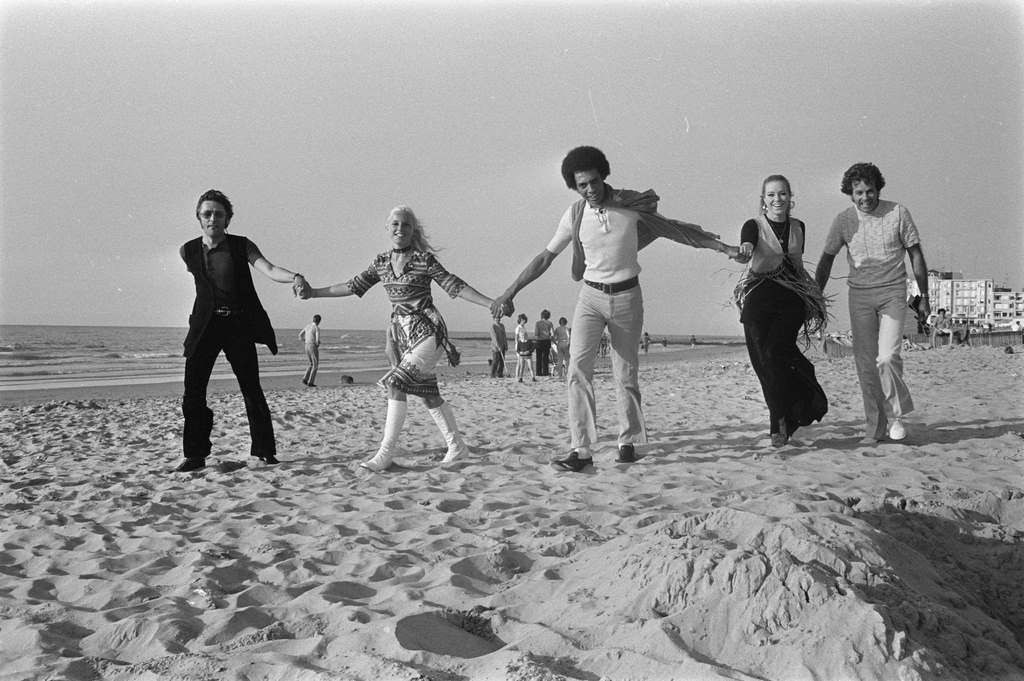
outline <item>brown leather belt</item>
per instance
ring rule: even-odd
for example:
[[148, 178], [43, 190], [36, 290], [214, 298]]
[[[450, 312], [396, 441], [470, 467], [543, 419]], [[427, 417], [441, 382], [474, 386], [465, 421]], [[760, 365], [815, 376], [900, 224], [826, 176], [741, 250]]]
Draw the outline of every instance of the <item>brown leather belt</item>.
[[583, 280], [586, 285], [601, 291], [607, 294], [612, 294], [629, 290], [637, 286], [639, 282], [638, 276], [635, 276], [627, 280], [610, 284], [605, 284], [594, 282], [587, 280]]

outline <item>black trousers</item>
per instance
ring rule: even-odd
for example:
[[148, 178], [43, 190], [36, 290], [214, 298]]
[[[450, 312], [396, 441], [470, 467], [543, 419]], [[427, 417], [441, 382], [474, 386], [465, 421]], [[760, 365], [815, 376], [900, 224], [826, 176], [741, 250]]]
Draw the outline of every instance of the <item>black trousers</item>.
[[764, 282], [746, 301], [743, 314], [745, 340], [752, 366], [758, 377], [769, 412], [771, 433], [781, 432], [781, 421], [785, 420], [786, 435], [791, 435], [797, 428], [821, 419], [827, 411], [827, 398], [816, 379], [813, 364], [802, 354], [797, 346], [798, 333], [804, 322], [804, 306], [797, 295], [771, 282]]
[[255, 345], [242, 320], [237, 317], [222, 317], [214, 316], [209, 323], [193, 354], [186, 360], [182, 406], [184, 421], [183, 446], [185, 459], [205, 459], [211, 452], [210, 436], [213, 423], [213, 412], [207, 405], [207, 388], [213, 368], [219, 353], [223, 350], [237, 380], [243, 396], [251, 438], [250, 453], [254, 456], [276, 455], [276, 445], [270, 411], [260, 383], [258, 358]]
[[536, 365], [535, 367], [537, 376], [550, 376], [550, 363], [551, 339], [536, 339], [535, 344]]

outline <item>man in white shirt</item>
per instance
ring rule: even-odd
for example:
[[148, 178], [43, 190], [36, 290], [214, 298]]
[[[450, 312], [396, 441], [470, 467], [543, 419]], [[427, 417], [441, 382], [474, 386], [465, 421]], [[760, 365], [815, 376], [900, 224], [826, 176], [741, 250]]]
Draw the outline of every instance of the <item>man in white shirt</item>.
[[592, 464], [592, 448], [597, 442], [595, 396], [592, 382], [595, 360], [603, 331], [609, 331], [618, 410], [618, 462], [630, 463], [636, 460], [635, 445], [648, 442], [642, 411], [638, 375], [640, 337], [643, 327], [643, 298], [639, 280], [638, 251], [660, 236], [695, 247], [715, 250], [740, 260], [739, 248], [726, 245], [697, 225], [667, 219], [656, 212], [658, 196], [652, 191], [615, 190], [604, 182], [611, 170], [605, 155], [597, 148], [585, 146], [572, 149], [563, 160], [561, 171], [567, 187], [583, 197], [566, 210], [552, 239], [493, 304], [492, 314], [513, 314], [513, 296], [545, 272], [560, 252], [573, 245], [572, 277], [582, 281], [573, 317], [567, 385], [570, 452], [566, 458], [553, 460], [554, 467], [578, 473]]
[[[928, 275], [917, 229], [908, 210], [900, 204], [879, 199], [885, 180], [877, 167], [870, 163], [856, 163], [845, 172], [840, 189], [855, 204], [837, 215], [829, 232], [815, 275], [819, 287], [824, 291], [836, 256], [846, 246], [849, 268], [849, 305], [854, 354], [865, 411], [866, 429], [863, 444], [877, 443], [887, 436], [893, 440], [903, 440], [907, 433], [902, 418], [914, 408], [910, 393], [903, 379], [903, 366], [900, 354], [907, 304], [907, 293], [905, 257], [909, 256], [919, 291], [928, 292]], [[931, 310], [928, 294], [923, 293], [917, 307], [919, 316], [927, 317]]]
[[302, 382], [309, 387], [316, 387], [315, 381], [319, 365], [319, 347], [320, 343], [319, 324], [321, 321], [321, 316], [317, 314], [313, 316], [313, 321], [305, 326], [299, 333], [299, 337], [304, 340], [305, 350], [309, 363], [309, 365], [304, 375]]

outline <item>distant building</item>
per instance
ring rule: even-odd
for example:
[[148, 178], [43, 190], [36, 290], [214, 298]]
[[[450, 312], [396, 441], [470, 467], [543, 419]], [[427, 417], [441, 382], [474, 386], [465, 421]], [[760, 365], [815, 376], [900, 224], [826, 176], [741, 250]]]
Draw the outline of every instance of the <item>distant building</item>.
[[964, 323], [981, 326], [1009, 326], [1024, 319], [1024, 291], [1016, 291], [1003, 287], [997, 287], [992, 279], [965, 279], [960, 272], [943, 272], [930, 270], [928, 274], [928, 286], [931, 307], [933, 311], [944, 308], [955, 323]]
[[1011, 325], [1016, 321], [1024, 320], [1024, 291], [1014, 291], [1008, 288], [996, 287], [993, 293], [993, 322], [995, 326]]

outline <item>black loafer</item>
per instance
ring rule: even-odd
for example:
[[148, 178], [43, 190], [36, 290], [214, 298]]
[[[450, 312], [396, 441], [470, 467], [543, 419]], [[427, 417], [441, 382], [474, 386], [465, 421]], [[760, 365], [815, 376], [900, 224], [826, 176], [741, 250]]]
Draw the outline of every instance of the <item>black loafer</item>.
[[618, 457], [616, 460], [617, 463], [634, 463], [637, 459], [634, 445], [630, 444], [624, 444], [619, 446], [618, 451]]
[[175, 468], [175, 472], [188, 472], [201, 469], [205, 467], [205, 459], [195, 458], [186, 458]]
[[588, 466], [592, 466], [592, 458], [580, 458], [578, 452], [574, 450], [564, 459], [557, 459], [552, 461], [552, 465], [556, 468], [567, 471], [576, 472], [580, 472]]
[[257, 458], [266, 464], [271, 465], [280, 463], [274, 454], [267, 454], [265, 455], [256, 455]]

